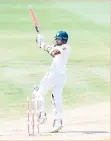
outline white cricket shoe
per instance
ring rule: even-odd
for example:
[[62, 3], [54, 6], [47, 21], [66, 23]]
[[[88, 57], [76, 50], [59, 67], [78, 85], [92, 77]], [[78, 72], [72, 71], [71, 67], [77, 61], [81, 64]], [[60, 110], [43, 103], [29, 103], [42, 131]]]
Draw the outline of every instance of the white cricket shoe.
[[46, 122], [47, 118], [47, 116], [45, 112], [40, 112], [39, 121], [40, 124], [44, 124]]
[[61, 119], [57, 119], [55, 120], [54, 121], [53, 126], [52, 133], [56, 133], [57, 132], [63, 128], [62, 121]]

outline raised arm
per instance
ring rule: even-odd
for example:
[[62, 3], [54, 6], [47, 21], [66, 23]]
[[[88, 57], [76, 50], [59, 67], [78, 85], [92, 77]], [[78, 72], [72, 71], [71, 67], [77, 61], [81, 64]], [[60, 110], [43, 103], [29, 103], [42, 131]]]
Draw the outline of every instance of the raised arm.
[[43, 50], [46, 51], [53, 57], [55, 57], [57, 55], [61, 54], [61, 51], [55, 47], [50, 45], [45, 45], [43, 38], [40, 36], [39, 35], [36, 39], [37, 44], [38, 42], [39, 48], [45, 49]]
[[60, 50], [59, 50], [53, 46], [46, 45], [44, 49], [46, 51], [53, 57], [55, 57], [57, 55], [61, 54]]

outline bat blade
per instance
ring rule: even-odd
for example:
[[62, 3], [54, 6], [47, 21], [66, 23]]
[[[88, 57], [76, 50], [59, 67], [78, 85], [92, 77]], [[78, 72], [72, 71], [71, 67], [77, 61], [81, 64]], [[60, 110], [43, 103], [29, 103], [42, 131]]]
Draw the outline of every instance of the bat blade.
[[36, 30], [37, 33], [40, 33], [39, 28], [39, 27], [38, 23], [37, 18], [33, 9], [31, 5], [28, 6], [30, 16], [32, 17], [32, 21]]

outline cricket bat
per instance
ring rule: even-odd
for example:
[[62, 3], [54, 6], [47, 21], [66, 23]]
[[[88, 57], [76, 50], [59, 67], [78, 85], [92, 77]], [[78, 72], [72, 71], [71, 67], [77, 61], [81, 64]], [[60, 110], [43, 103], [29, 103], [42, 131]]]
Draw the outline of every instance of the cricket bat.
[[35, 29], [37, 33], [37, 34], [41, 34], [40, 33], [39, 27], [36, 15], [31, 5], [28, 6], [30, 16], [32, 17], [32, 21], [34, 25]]

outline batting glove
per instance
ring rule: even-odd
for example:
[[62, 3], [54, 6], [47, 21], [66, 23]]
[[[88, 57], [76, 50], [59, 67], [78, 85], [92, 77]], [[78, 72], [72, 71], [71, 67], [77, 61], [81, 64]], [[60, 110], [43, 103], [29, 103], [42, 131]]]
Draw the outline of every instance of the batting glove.
[[44, 48], [44, 44], [45, 46], [44, 41], [44, 40], [42, 36], [39, 34], [38, 35], [36, 39], [36, 43], [37, 42], [40, 48]]

